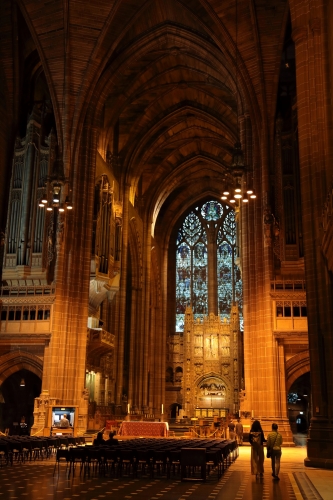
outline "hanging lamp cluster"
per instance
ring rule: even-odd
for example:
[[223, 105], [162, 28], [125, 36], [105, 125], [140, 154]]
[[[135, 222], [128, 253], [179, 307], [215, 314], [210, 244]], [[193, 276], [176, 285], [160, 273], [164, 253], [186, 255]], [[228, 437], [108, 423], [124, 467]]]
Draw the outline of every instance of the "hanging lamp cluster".
[[[241, 201], [246, 204], [251, 200], [256, 199], [256, 195], [252, 186], [246, 186], [245, 174], [247, 170], [242, 149], [240, 140], [237, 140], [234, 146], [231, 166], [224, 180], [225, 184], [221, 199], [230, 203], [235, 204]], [[238, 101], [239, 94], [238, 87], [238, 2], [236, 0], [235, 11], [236, 26], [235, 61], [235, 72], [236, 94], [237, 129], [237, 135], [240, 136], [239, 127], [239, 121], [238, 110], [239, 106]]]
[[39, 202], [39, 207], [44, 208], [45, 206], [47, 211], [52, 212], [55, 208], [61, 213], [66, 211], [64, 210], [72, 210], [73, 206], [70, 197], [67, 195], [65, 195], [65, 189], [66, 183], [68, 186], [68, 179], [65, 178], [64, 173], [63, 162], [60, 156], [55, 161], [53, 167], [53, 173], [51, 177], [47, 178], [45, 184], [46, 188]]
[[64, 183], [60, 181], [54, 180], [46, 185], [46, 189], [43, 194], [39, 202], [39, 207], [44, 208], [45, 206], [47, 211], [51, 212], [55, 209], [58, 209], [59, 212], [63, 212], [66, 210], [72, 210], [73, 206], [69, 196], [66, 197], [64, 202], [60, 201], [63, 199], [62, 193], [64, 189]]
[[237, 203], [237, 201], [242, 201], [243, 203], [247, 203], [251, 200], [256, 199], [256, 195], [252, 186], [247, 186], [245, 180], [246, 166], [245, 166], [243, 153], [240, 142], [236, 142], [234, 148], [232, 162], [230, 170], [224, 180], [224, 184], [225, 184], [221, 198], [223, 200], [233, 204]]

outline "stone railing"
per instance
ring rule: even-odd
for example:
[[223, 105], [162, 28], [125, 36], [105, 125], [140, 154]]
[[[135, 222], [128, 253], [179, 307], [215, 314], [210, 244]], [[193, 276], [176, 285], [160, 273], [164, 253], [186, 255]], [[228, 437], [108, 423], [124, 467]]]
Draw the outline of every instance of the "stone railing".
[[115, 335], [103, 329], [99, 328], [88, 328], [87, 331], [87, 339], [89, 343], [101, 343], [106, 344], [111, 347], [115, 347], [114, 346]]
[[30, 297], [55, 295], [55, 285], [38, 285], [34, 286], [28, 285], [18, 286], [13, 285], [11, 286], [0, 286], [0, 295], [4, 297], [9, 297], [7, 296], [13, 297], [28, 296]]

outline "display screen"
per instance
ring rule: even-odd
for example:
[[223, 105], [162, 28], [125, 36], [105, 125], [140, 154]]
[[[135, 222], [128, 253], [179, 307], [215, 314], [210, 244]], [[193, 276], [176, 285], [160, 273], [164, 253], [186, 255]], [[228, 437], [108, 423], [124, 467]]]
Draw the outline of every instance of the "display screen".
[[71, 428], [75, 427], [74, 426], [75, 408], [71, 407], [53, 407], [52, 410], [52, 426], [55, 427], [62, 429]]

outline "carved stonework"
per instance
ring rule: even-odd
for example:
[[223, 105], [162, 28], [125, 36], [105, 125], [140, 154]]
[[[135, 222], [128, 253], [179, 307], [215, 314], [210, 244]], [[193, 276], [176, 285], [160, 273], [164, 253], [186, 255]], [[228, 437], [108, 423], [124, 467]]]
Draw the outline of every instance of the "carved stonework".
[[272, 246], [272, 227], [274, 220], [274, 219], [273, 215], [268, 207], [267, 207], [264, 212], [264, 217], [263, 221], [264, 229], [264, 236], [265, 246]]
[[239, 376], [241, 372], [240, 362], [238, 358], [240, 333], [238, 307], [233, 305], [229, 321], [211, 313], [202, 320], [194, 317], [191, 308], [186, 309], [185, 316], [184, 335], [176, 334], [169, 339], [169, 364], [167, 379], [171, 385], [175, 371], [183, 368], [184, 376], [179, 382], [182, 389], [181, 393], [185, 394], [185, 400], [182, 404], [187, 414], [192, 414], [200, 408], [228, 409], [232, 411], [238, 406]]

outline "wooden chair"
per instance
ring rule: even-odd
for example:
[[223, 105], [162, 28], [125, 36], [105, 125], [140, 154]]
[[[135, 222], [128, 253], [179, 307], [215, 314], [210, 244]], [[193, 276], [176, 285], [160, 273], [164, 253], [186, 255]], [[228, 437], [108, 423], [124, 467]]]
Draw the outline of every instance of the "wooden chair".
[[206, 481], [206, 448], [181, 448], [181, 480], [183, 481], [187, 479], [194, 480], [192, 479], [198, 480], [196, 472], [199, 467], [200, 469], [200, 478], [202, 481]]
[[58, 475], [59, 473], [59, 468], [61, 460], [66, 462], [66, 472], [68, 467], [69, 461], [69, 451], [66, 449], [58, 448], [56, 454], [56, 460], [54, 468], [53, 475], [55, 474], [56, 466], [58, 469]]

